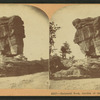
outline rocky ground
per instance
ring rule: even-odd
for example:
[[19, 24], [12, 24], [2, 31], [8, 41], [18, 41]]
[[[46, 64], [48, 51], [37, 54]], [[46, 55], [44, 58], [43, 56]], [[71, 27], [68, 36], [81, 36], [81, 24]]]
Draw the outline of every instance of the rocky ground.
[[33, 74], [20, 76], [6, 77], [1, 77], [0, 80], [0, 89], [48, 89], [48, 83], [49, 85], [48, 76], [49, 73], [47, 72], [38, 72], [40, 73], [35, 73]]
[[20, 89], [22, 88], [27, 89], [31, 88], [29, 89], [48, 89], [48, 85], [49, 83], [48, 78], [49, 80], [48, 64], [48, 60], [41, 59], [43, 60], [26, 61], [9, 61], [4, 63], [0, 63], [0, 89]]
[[87, 78], [83, 79], [73, 79], [71, 80], [67, 79], [63, 80], [65, 79], [61, 80], [50, 80], [50, 85], [51, 83], [50, 88], [51, 89], [55, 89], [59, 90], [57, 89], [66, 90], [100, 90], [100, 78]]
[[67, 59], [65, 60], [64, 60], [60, 63], [63, 63], [64, 66], [60, 70], [53, 73], [52, 74], [51, 79], [74, 79], [89, 78], [99, 78], [100, 76], [100, 59], [88, 59], [90, 60], [84, 59], [80, 59], [73, 62]]
[[92, 59], [80, 59], [73, 62], [73, 61], [67, 59], [63, 60], [62, 61], [63, 64], [66, 69], [62, 69], [52, 74], [51, 76], [50, 85], [51, 83], [50, 88], [51, 89], [59, 89], [74, 90], [99, 90], [100, 88], [100, 59], [95, 59], [96, 58]]

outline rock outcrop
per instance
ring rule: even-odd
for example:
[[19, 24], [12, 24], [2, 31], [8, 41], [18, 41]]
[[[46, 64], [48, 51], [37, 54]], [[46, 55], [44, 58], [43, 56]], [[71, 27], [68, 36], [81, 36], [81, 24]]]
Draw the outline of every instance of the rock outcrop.
[[0, 20], [0, 56], [1, 54], [0, 59], [3, 59], [2, 60], [2, 63], [4, 59], [1, 58], [5, 58], [4, 57], [8, 59], [14, 59], [14, 57], [19, 55], [22, 56], [23, 56], [23, 46], [24, 48], [23, 38], [25, 38], [24, 25], [23, 27], [24, 22], [22, 20], [19, 16], [14, 16], [10, 17], [1, 17]]
[[89, 17], [84, 19], [75, 19], [73, 22], [74, 27], [75, 25], [76, 31], [74, 41], [75, 43], [79, 45], [81, 50], [86, 56], [97, 57], [99, 54], [100, 56], [100, 15], [99, 17], [93, 18]]

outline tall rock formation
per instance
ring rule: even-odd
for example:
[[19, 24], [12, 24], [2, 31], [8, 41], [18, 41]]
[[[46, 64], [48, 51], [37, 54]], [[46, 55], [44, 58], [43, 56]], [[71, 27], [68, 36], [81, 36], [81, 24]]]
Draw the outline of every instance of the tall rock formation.
[[[21, 58], [23, 55], [23, 46], [24, 48], [23, 38], [25, 38], [24, 29], [24, 25], [23, 27], [24, 22], [22, 20], [19, 16], [13, 16], [11, 17], [1, 17], [0, 20], [0, 51], [1, 61], [4, 57], [5, 59], [9, 58], [7, 59], [11, 58], [18, 57]], [[20, 57], [19, 56], [20, 54]]]
[[93, 18], [89, 17], [84, 19], [75, 19], [73, 22], [73, 24], [76, 29], [75, 37], [74, 38], [74, 42], [79, 45], [81, 50], [85, 55], [89, 57], [89, 56], [94, 57], [100, 56], [100, 15], [99, 17]]

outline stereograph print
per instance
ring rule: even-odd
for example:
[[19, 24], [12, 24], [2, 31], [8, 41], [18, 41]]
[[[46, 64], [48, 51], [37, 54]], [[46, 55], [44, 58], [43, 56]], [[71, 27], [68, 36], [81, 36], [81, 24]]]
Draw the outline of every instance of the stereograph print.
[[[4, 90], [5, 89], [9, 89], [18, 91], [18, 89], [24, 90], [24, 89], [28, 90], [24, 93], [31, 91], [39, 95], [40, 91], [44, 95], [61, 95], [65, 93], [64, 95], [75, 95], [77, 95], [72, 93], [75, 91], [79, 95], [85, 91], [84, 93], [90, 93], [89, 95], [92, 93], [91, 90], [100, 90], [100, 12], [100, 5], [92, 4], [62, 4], [61, 6], [56, 4], [55, 5], [51, 4], [40, 5], [34, 4], [1, 4], [0, 7], [0, 89]], [[99, 95], [100, 92], [92, 92], [95, 94]], [[86, 92], [89, 90], [91, 92]], [[79, 92], [76, 91], [79, 90]]]

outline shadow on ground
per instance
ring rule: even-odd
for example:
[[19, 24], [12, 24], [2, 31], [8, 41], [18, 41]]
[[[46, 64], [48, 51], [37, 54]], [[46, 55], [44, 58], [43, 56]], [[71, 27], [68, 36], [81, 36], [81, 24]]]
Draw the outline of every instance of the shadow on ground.
[[48, 71], [48, 60], [39, 60], [41, 61], [36, 60], [34, 61], [24, 61], [12, 62], [8, 62], [4, 64], [0, 64], [0, 77], [17, 76], [26, 75], [35, 73]]

